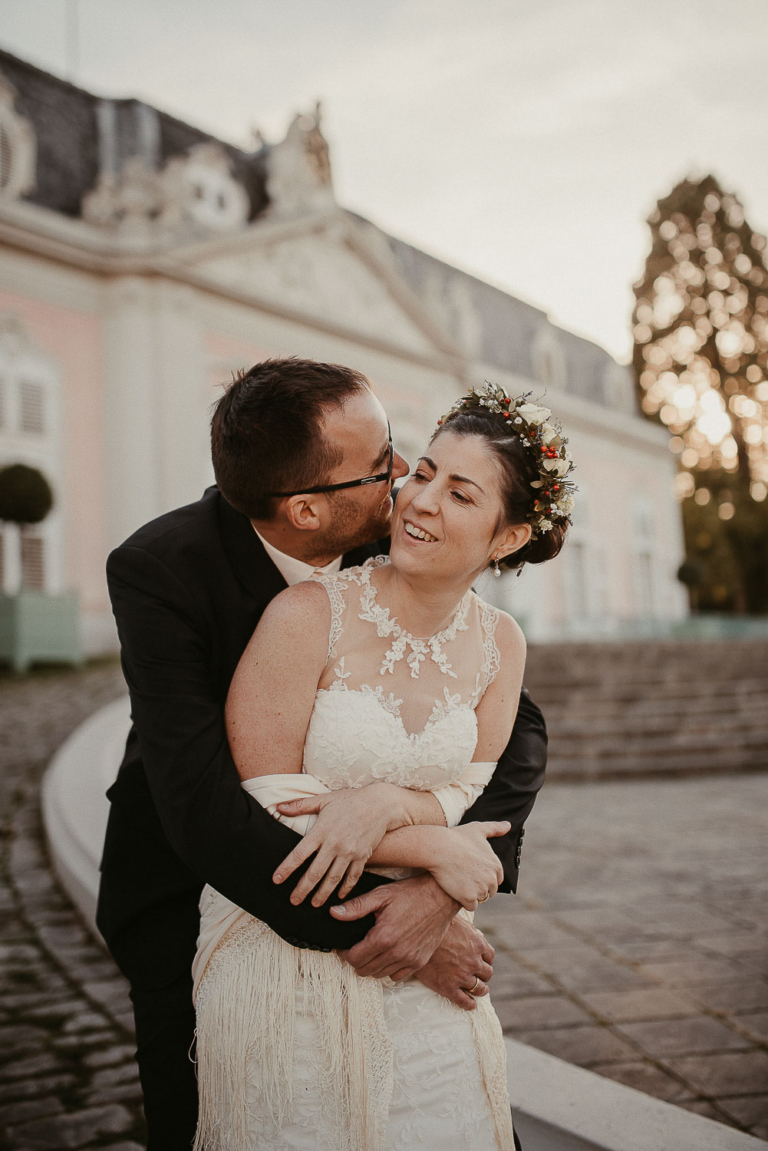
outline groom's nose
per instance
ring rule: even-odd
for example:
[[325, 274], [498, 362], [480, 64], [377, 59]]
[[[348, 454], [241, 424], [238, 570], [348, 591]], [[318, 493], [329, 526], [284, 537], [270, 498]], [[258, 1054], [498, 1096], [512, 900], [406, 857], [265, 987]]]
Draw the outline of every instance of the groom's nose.
[[408, 474], [409, 470], [409, 466], [403, 457], [395, 450], [393, 458], [392, 475], [392, 480], [394, 481]]

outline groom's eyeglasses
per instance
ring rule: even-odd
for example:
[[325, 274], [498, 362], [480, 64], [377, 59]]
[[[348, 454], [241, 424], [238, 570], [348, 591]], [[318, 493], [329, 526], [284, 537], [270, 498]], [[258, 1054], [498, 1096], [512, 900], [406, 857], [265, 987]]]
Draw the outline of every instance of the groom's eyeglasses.
[[290, 492], [277, 492], [267, 493], [271, 497], [279, 498], [290, 497], [305, 494], [318, 494], [384, 482], [390, 483], [393, 468], [394, 450], [390, 427], [389, 432], [389, 457], [387, 470], [376, 475], [329, 485], [321, 485]]

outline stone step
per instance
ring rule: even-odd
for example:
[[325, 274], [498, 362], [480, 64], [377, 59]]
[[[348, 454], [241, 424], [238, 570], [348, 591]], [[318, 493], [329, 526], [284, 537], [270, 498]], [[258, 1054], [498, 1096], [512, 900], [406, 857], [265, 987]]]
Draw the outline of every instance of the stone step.
[[626, 704], [639, 700], [668, 699], [688, 700], [693, 697], [712, 699], [731, 697], [763, 697], [768, 699], [768, 680], [746, 678], [715, 682], [710, 679], [670, 682], [657, 681], [652, 684], [623, 683], [618, 681], [583, 679], [574, 681], [562, 680], [548, 683], [526, 675], [525, 685], [534, 699], [553, 703], [563, 700], [581, 700], [586, 704], [597, 699], [616, 700]]
[[702, 751], [712, 748], [742, 746], [763, 747], [768, 769], [768, 725], [758, 729], [724, 733], [720, 731], [702, 732], [670, 732], [648, 734], [641, 737], [631, 737], [615, 731], [605, 736], [586, 736], [578, 739], [568, 736], [560, 737], [557, 732], [550, 732], [550, 754], [567, 754], [570, 758], [588, 754], [601, 757], [608, 757], [630, 753], [635, 756], [666, 755]]
[[658, 778], [746, 772], [762, 772], [766, 770], [766, 750], [762, 748], [754, 749], [740, 748], [728, 751], [723, 749], [711, 749], [709, 754], [696, 754], [672, 756], [659, 755], [651, 757], [639, 757], [627, 754], [609, 759], [583, 757], [579, 758], [553, 755], [548, 763], [547, 772], [548, 778], [562, 781], [613, 780], [633, 777]]
[[604, 711], [596, 707], [591, 709], [581, 708], [570, 709], [549, 706], [545, 708], [547, 727], [553, 733], [576, 736], [585, 731], [604, 733], [615, 731], [634, 732], [641, 735], [646, 732], [659, 731], [672, 731], [683, 727], [687, 730], [715, 730], [728, 731], [743, 728], [747, 730], [765, 726], [768, 706], [750, 708], [706, 709], [683, 711], [679, 709], [671, 710], [633, 709]]
[[652, 682], [657, 679], [672, 680], [690, 680], [706, 674], [720, 680], [746, 674], [764, 678], [768, 675], [768, 649], [755, 652], [751, 650], [732, 657], [708, 658], [697, 652], [679, 653], [673, 658], [662, 654], [652, 660], [631, 657], [631, 652], [622, 660], [614, 658], [607, 660], [601, 657], [599, 652], [590, 657], [576, 657], [564, 649], [559, 660], [542, 660], [536, 649], [530, 648], [527, 657], [527, 676], [545, 681], [564, 678], [576, 681], [586, 676], [593, 679], [600, 679], [608, 676], [640, 682]]
[[629, 775], [659, 776], [768, 769], [768, 641], [758, 640], [714, 642], [654, 640], [614, 643], [531, 645], [524, 680], [534, 700], [543, 708], [549, 731], [550, 778], [564, 779], [624, 778]]
[[621, 662], [648, 663], [663, 655], [672, 658], [694, 654], [698, 660], [710, 658], [715, 662], [731, 657], [743, 658], [745, 654], [768, 655], [768, 639], [754, 639], [700, 641], [696, 640], [641, 640], [588, 642], [582, 641], [530, 644], [528, 650], [540, 662], [561, 662], [564, 653], [570, 658], [613, 660]]
[[692, 715], [683, 713], [676, 716], [614, 717], [610, 720], [586, 717], [568, 719], [549, 713], [547, 717], [547, 726], [551, 738], [581, 740], [597, 737], [620, 737], [644, 740], [652, 736], [690, 738], [700, 733], [720, 737], [747, 732], [763, 732], [768, 740], [768, 709], [749, 715], [740, 713], [720, 714], [716, 716], [701, 713]]
[[[704, 713], [711, 715], [742, 713], [746, 716], [768, 712], [768, 694], [756, 692], [750, 693], [709, 696], [694, 696], [686, 698], [641, 697], [631, 700], [622, 700], [600, 696], [583, 699], [573, 698], [573, 693], [563, 698], [550, 698], [547, 702], [547, 715], [574, 719], [618, 716], [624, 718], [665, 715], [693, 714]], [[537, 693], [536, 700], [544, 698]]]

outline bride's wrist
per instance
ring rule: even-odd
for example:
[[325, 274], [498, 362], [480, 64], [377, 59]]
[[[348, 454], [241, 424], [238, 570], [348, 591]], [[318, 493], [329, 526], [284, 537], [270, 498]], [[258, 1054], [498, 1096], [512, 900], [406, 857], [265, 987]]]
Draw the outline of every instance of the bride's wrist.
[[407, 804], [407, 789], [382, 781], [370, 785], [378, 789], [380, 800], [387, 813], [387, 831], [390, 832], [413, 823]]

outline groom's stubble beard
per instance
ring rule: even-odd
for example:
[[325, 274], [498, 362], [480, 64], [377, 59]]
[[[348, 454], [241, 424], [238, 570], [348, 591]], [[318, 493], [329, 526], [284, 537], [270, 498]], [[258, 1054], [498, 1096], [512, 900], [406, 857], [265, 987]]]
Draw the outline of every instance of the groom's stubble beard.
[[357, 547], [372, 543], [389, 535], [391, 526], [392, 505], [389, 496], [369, 510], [367, 516], [361, 518], [361, 509], [354, 497], [342, 492], [330, 494], [333, 515], [331, 525], [322, 540], [322, 549], [318, 549], [318, 555], [343, 555]]

